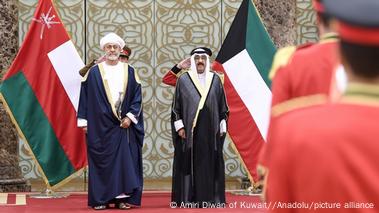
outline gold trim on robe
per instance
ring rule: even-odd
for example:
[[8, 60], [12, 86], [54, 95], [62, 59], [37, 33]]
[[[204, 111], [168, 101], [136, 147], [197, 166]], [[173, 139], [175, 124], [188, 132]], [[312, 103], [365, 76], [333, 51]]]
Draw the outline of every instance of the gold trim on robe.
[[213, 78], [214, 73], [208, 72], [206, 74], [206, 84], [204, 89], [200, 84], [198, 77], [197, 75], [196, 77], [196, 73], [192, 72], [188, 72], [190, 77], [192, 80], [195, 86], [200, 93], [201, 98], [199, 102], [198, 108], [194, 119], [192, 127], [192, 132], [196, 125], [198, 116], [200, 111], [203, 107], [205, 103], [208, 93], [210, 89]]
[[[118, 117], [117, 114], [114, 103], [115, 103], [112, 98], [109, 85], [107, 79], [105, 79], [105, 72], [104, 68], [102, 64], [98, 64], [104, 87], [108, 101], [108, 102], [111, 106], [112, 111], [114, 115], [117, 119], [121, 121], [121, 118]], [[128, 76], [128, 64], [126, 63], [124, 63], [124, 80], [123, 85], [124, 83], [124, 89], [123, 91], [125, 92], [127, 88]], [[121, 100], [125, 99], [124, 98], [123, 96]], [[121, 63], [123, 62], [118, 62]]]

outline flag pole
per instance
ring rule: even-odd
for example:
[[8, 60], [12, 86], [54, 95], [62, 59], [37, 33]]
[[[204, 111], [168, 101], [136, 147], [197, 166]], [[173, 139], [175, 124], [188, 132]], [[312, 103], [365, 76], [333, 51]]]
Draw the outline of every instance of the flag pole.
[[28, 196], [32, 198], [43, 199], [60, 198], [65, 198], [69, 196], [71, 194], [67, 193], [59, 192], [54, 192], [53, 190], [46, 188], [46, 189], [38, 194], [32, 194]]

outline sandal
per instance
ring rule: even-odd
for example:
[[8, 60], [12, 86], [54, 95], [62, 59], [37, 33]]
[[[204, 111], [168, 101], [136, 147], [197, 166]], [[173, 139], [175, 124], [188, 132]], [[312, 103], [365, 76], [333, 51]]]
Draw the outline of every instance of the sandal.
[[93, 206], [93, 209], [96, 210], [104, 210], [108, 207], [105, 205], [99, 205], [97, 206]]
[[126, 210], [131, 208], [131, 206], [129, 204], [121, 202], [122, 203], [120, 203], [117, 205], [118, 209]]

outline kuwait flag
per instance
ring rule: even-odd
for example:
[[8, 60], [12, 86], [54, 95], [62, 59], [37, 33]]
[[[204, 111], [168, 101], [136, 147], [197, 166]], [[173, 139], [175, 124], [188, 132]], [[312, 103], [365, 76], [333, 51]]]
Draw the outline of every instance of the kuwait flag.
[[0, 86], [0, 96], [20, 135], [27, 143], [48, 187], [54, 189], [66, 182], [78, 171], [86, 166], [86, 148], [84, 132], [77, 127], [76, 111], [78, 106], [81, 79], [78, 72], [84, 65], [55, 10], [51, 0], [40, 0], [29, 30], [17, 55], [10, 68], [3, 78], [3, 82]]
[[260, 150], [264, 144], [267, 133], [270, 113], [271, 94], [268, 74], [276, 49], [261, 21], [256, 9], [251, 0], [243, 0], [243, 1], [237, 13], [213, 65], [213, 69], [224, 73], [225, 77], [225, 83], [224, 85], [230, 111], [230, 116], [228, 122], [228, 132], [249, 174], [250, 178], [253, 182], [257, 181], [256, 167]]

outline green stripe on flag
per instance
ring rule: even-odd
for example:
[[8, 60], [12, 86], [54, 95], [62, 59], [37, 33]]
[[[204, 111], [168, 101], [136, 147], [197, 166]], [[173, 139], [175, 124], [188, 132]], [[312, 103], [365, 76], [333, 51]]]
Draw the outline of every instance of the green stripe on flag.
[[1, 86], [0, 90], [16, 121], [20, 130], [21, 130], [35, 157], [43, 171], [50, 185], [54, 185], [60, 182], [75, 172], [75, 170], [61, 146], [56, 135], [35, 95], [27, 80], [22, 72], [18, 72], [18, 73], [4, 81]]
[[257, 11], [253, 4], [250, 2], [248, 10], [248, 16], [246, 36], [246, 49], [250, 56], [260, 73], [266, 84], [270, 89], [271, 85], [271, 82], [268, 77], [269, 72], [271, 65], [273, 57], [276, 51], [276, 49], [261, 20], [257, 13]]

